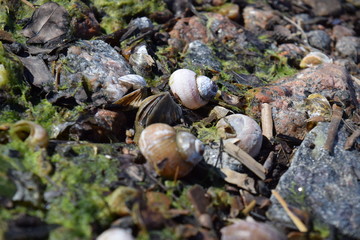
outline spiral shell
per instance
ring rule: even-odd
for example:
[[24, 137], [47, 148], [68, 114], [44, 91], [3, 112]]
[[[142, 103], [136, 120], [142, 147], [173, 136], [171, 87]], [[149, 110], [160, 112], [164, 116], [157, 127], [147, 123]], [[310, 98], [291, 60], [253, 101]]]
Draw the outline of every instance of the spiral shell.
[[243, 150], [253, 157], [255, 157], [259, 152], [261, 148], [262, 142], [262, 132], [260, 127], [255, 120], [245, 115], [241, 114], [233, 114], [219, 120], [216, 126], [218, 130], [219, 135], [225, 139], [225, 141], [231, 141]]
[[197, 76], [196, 78], [196, 73], [190, 70], [186, 69], [179, 69], [174, 72], [170, 77], [169, 84], [172, 92], [177, 99], [179, 99], [182, 105], [190, 109], [197, 109], [207, 104], [209, 100], [215, 97], [218, 89], [217, 85], [210, 79], [205, 76]]
[[171, 179], [185, 177], [202, 158], [203, 148], [203, 143], [193, 135], [187, 132], [176, 132], [174, 128], [166, 124], [160, 123], [156, 123], [149, 126], [142, 131], [139, 141], [139, 147], [142, 154], [159, 175]]

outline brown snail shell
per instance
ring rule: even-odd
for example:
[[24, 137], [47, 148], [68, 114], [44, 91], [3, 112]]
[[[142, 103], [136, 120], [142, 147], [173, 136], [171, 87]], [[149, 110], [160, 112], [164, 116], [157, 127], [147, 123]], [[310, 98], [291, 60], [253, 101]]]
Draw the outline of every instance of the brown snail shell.
[[176, 132], [174, 128], [166, 124], [160, 123], [156, 123], [149, 126], [142, 131], [139, 141], [139, 147], [141, 152], [150, 164], [160, 176], [171, 179], [185, 177], [202, 158], [203, 146], [202, 142], [189, 132]]
[[135, 122], [135, 128], [136, 132], [135, 141], [137, 141], [139, 135], [143, 129], [151, 124], [156, 123], [164, 123], [172, 125], [178, 121], [182, 116], [182, 112], [181, 107], [177, 104], [175, 102], [168, 91], [147, 97], [141, 104], [137, 112]]

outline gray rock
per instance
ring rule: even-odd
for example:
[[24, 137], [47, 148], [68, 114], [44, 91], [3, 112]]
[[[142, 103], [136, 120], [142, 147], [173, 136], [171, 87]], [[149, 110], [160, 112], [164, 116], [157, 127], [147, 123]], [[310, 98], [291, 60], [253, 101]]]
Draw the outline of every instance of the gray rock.
[[359, 63], [360, 61], [360, 39], [359, 37], [348, 36], [340, 38], [336, 44], [336, 50], [341, 56], [348, 57], [352, 58], [356, 63]]
[[[292, 160], [291, 165], [287, 172], [282, 176], [276, 189], [289, 205], [309, 212], [315, 223], [319, 222], [336, 228], [340, 234], [357, 238], [360, 238], [360, 185], [359, 181], [360, 177], [360, 154], [358, 150], [346, 151], [342, 148], [349, 134], [346, 131], [344, 126], [340, 126], [335, 143], [333, 155], [330, 155], [323, 147], [326, 140], [329, 127], [329, 123], [320, 123], [313, 130], [309, 132], [297, 151]], [[267, 213], [269, 218], [277, 222], [288, 224], [293, 224], [276, 199], [272, 195], [271, 199], [272, 205]]]
[[58, 61], [62, 63], [61, 68], [60, 78], [55, 86], [54, 97], [50, 100], [55, 101], [59, 98], [74, 98], [79, 103], [83, 103], [90, 100], [96, 105], [100, 105], [108, 103], [118, 99], [119, 95], [118, 90], [120, 89], [119, 84], [120, 84], [119, 77], [129, 74], [134, 73], [128, 62], [108, 44], [100, 40], [94, 40], [90, 41], [79, 41], [73, 46], [69, 48], [67, 56], [63, 57]]
[[314, 47], [318, 49], [324, 50], [328, 50], [330, 49], [331, 39], [330, 37], [325, 31], [321, 30], [314, 30], [307, 33], [309, 44]]
[[212, 50], [200, 40], [195, 40], [189, 44], [189, 47], [186, 56], [185, 62], [187, 62], [189, 68], [194, 69], [191, 66], [201, 67], [203, 69], [212, 69], [217, 71], [221, 71], [221, 63], [216, 59], [214, 54]]
[[[232, 170], [240, 172], [242, 171], [242, 166], [239, 161], [234, 158], [228, 154], [222, 149], [221, 150], [220, 145], [219, 142], [213, 142], [206, 145], [205, 146], [203, 157], [205, 162], [213, 166], [220, 168], [229, 168]], [[221, 155], [220, 156], [220, 151], [221, 151]]]

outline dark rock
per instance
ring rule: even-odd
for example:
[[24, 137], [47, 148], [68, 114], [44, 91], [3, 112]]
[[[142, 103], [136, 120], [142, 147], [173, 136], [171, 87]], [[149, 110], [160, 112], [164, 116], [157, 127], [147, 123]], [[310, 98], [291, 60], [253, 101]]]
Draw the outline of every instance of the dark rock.
[[203, 69], [211, 69], [217, 71], [221, 71], [221, 63], [216, 59], [214, 54], [210, 48], [202, 42], [198, 40], [197, 40], [190, 43], [189, 46], [186, 56], [185, 61], [190, 66], [186, 66], [191, 69], [195, 67], [199, 67]]
[[314, 30], [307, 33], [309, 44], [314, 47], [323, 50], [329, 50], [330, 48], [331, 43], [331, 39], [330, 37], [325, 31], [321, 30]]
[[348, 57], [352, 58], [356, 63], [359, 63], [360, 61], [360, 39], [359, 37], [347, 36], [348, 37], [344, 37], [340, 38], [336, 44], [336, 50], [341, 56]]
[[[335, 141], [334, 154], [330, 155], [323, 147], [326, 140], [329, 127], [329, 123], [319, 123], [306, 137], [291, 161], [291, 165], [287, 172], [282, 176], [276, 189], [289, 205], [301, 209], [306, 209], [311, 215], [315, 222], [319, 221], [337, 229], [339, 233], [356, 238], [360, 238], [360, 206], [359, 198], [360, 190], [359, 178], [360, 166], [360, 154], [357, 150], [347, 151], [344, 150], [344, 145], [349, 134], [346, 132], [345, 125], [340, 127]], [[268, 211], [268, 217], [274, 221], [291, 224], [292, 223], [288, 216], [275, 198], [273, 196], [271, 200], [273, 204]]]

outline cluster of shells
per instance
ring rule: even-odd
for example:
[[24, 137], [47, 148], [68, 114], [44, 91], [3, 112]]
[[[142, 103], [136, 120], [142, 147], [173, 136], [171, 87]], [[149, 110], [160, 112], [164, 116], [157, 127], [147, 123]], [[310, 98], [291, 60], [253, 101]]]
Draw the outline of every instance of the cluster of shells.
[[[149, 92], [146, 86], [146, 81], [141, 76], [133, 74], [123, 76], [120, 80], [125, 83], [124, 86], [128, 86], [128, 90], [135, 89], [135, 90], [123, 96], [113, 103], [119, 105], [126, 109], [131, 109], [138, 108], [135, 121], [135, 133], [134, 140], [138, 145], [142, 154], [155, 172], [160, 176], [171, 179], [184, 177], [203, 159], [204, 145], [199, 139], [188, 131], [180, 130], [180, 131], [173, 127], [180, 122], [183, 116], [183, 108], [194, 110], [198, 109], [206, 105], [215, 98], [219, 90], [215, 82], [206, 76], [198, 75], [193, 71], [186, 69], [179, 69], [172, 73], [169, 79], [169, 84], [170, 90], [148, 96]], [[230, 141], [253, 157], [259, 153], [262, 142], [262, 133], [260, 127], [255, 120], [247, 116], [240, 114], [234, 114], [225, 117], [219, 120], [216, 126], [219, 134], [225, 141]]]

